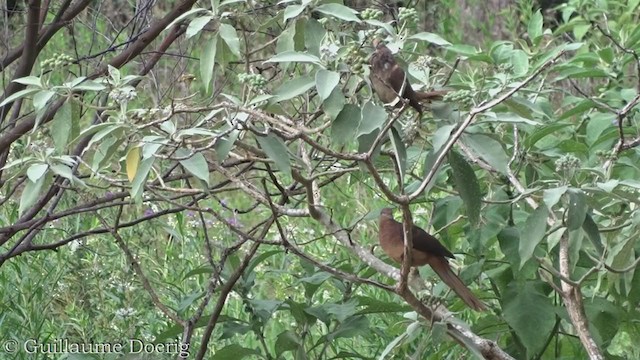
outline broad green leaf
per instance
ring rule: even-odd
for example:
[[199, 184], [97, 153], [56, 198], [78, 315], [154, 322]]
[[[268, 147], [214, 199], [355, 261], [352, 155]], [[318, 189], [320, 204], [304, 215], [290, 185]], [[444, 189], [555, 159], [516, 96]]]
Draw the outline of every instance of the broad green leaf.
[[387, 112], [381, 107], [377, 105], [370, 101], [368, 101], [364, 106], [362, 110], [362, 118], [357, 131], [357, 136], [368, 134], [372, 132], [377, 129], [381, 130], [388, 116]]
[[58, 153], [62, 154], [67, 146], [69, 138], [72, 133], [73, 123], [75, 120], [72, 113], [72, 105], [69, 98], [58, 110], [55, 114], [51, 124], [50, 129], [55, 147], [57, 152]]
[[282, 85], [277, 89], [274, 92], [275, 97], [271, 100], [274, 102], [279, 102], [291, 99], [299, 95], [303, 94], [315, 86], [315, 80], [313, 76], [307, 75], [308, 76], [299, 77], [293, 80], [287, 82]]
[[[426, 178], [428, 174], [432, 171], [435, 163], [441, 151], [430, 150], [425, 158], [424, 167], [424, 172], [423, 176]], [[424, 190], [424, 194], [428, 194], [437, 181], [438, 175], [442, 169], [442, 163], [435, 171], [435, 173], [431, 180], [427, 185]]]
[[87, 79], [76, 85], [74, 85], [73, 88], [74, 90], [93, 91], [101, 91], [106, 89], [106, 86], [94, 80], [88, 79]]
[[187, 39], [188, 39], [199, 33], [213, 18], [210, 14], [205, 16], [197, 17], [190, 22], [187, 28], [185, 35]]
[[587, 123], [586, 130], [586, 145], [593, 146], [597, 142], [603, 132], [607, 129], [614, 127], [615, 122], [617, 118], [615, 114], [609, 113], [596, 113], [590, 115]]
[[290, 5], [285, 8], [284, 13], [284, 19], [285, 23], [288, 19], [294, 18], [301, 14], [305, 9], [305, 5], [296, 4], [294, 5]]
[[407, 155], [406, 148], [398, 131], [395, 127], [391, 127], [390, 132], [390, 136], [391, 142], [399, 169], [400, 173], [400, 179], [402, 183], [399, 185], [402, 187], [404, 183], [405, 174], [407, 166]]
[[278, 37], [276, 44], [276, 53], [283, 53], [288, 52], [295, 51], [296, 26], [290, 25], [282, 31]]
[[331, 132], [332, 142], [338, 146], [343, 145], [354, 139], [361, 120], [361, 108], [352, 104], [346, 104], [335, 119], [332, 124]]
[[310, 54], [300, 52], [292, 51], [286, 51], [275, 55], [264, 62], [287, 62], [306, 63], [310, 63], [322, 66], [322, 64], [320, 60], [317, 56]]
[[370, 325], [367, 317], [359, 315], [355, 315], [348, 318], [341, 322], [327, 337], [330, 341], [331, 339], [346, 338], [351, 338], [359, 335], [363, 335], [369, 332]]
[[335, 3], [331, 3], [327, 4], [323, 4], [313, 9], [317, 11], [326, 15], [332, 16], [342, 20], [355, 22], [359, 23], [361, 21], [357, 16], [358, 12], [348, 7], [341, 4]]
[[180, 158], [188, 157], [188, 158], [179, 160], [180, 164], [190, 173], [206, 183], [208, 185], [210, 185], [210, 177], [208, 165], [206, 160], [203, 154], [199, 152], [193, 154], [188, 150], [180, 148], [176, 152], [176, 156]]
[[451, 133], [455, 127], [454, 125], [446, 125], [439, 127], [436, 131], [433, 136], [433, 152], [439, 152], [442, 147], [449, 140]]
[[549, 135], [557, 133], [560, 130], [571, 125], [567, 123], [553, 123], [543, 127], [538, 128], [529, 136], [525, 138], [524, 143], [527, 149], [531, 148], [539, 141]]
[[34, 86], [40, 88], [44, 87], [43, 86], [40, 78], [35, 76], [27, 76], [25, 77], [24, 77], [13, 80], [13, 82], [19, 83], [25, 85], [29, 85]]
[[454, 185], [465, 205], [469, 221], [472, 226], [477, 227], [479, 223], [482, 197], [479, 183], [477, 178], [473, 169], [462, 156], [455, 151], [451, 151], [448, 155], [453, 175]]
[[73, 172], [71, 168], [69, 166], [61, 164], [53, 164], [51, 167], [52, 172], [57, 175], [67, 179], [71, 181], [75, 181], [78, 179], [73, 176]]
[[27, 176], [31, 182], [36, 183], [41, 177], [45, 175], [46, 172], [49, 167], [48, 164], [42, 163], [37, 163], [30, 165], [27, 170]]
[[515, 77], [519, 77], [523, 76], [527, 74], [529, 70], [529, 59], [527, 55], [524, 51], [520, 50], [514, 50], [511, 56], [511, 61], [513, 74]]
[[542, 350], [545, 345], [545, 341], [549, 336], [555, 324], [556, 311], [549, 297], [544, 294], [540, 289], [543, 284], [527, 281], [524, 285], [518, 286], [516, 282], [511, 284], [503, 296], [503, 316], [510, 328], [514, 330], [520, 340], [527, 350], [527, 354], [526, 358], [531, 358]]
[[504, 256], [504, 259], [508, 261], [511, 265], [512, 270], [515, 275], [520, 267], [520, 256], [518, 251], [520, 240], [520, 232], [518, 228], [514, 226], [507, 226], [500, 231], [497, 235], [498, 242], [500, 247], [500, 250]]
[[227, 137], [221, 138], [218, 139], [214, 147], [216, 154], [216, 158], [218, 162], [222, 163], [227, 157], [235, 142], [240, 134], [240, 130], [232, 130]]
[[428, 32], [422, 32], [417, 34], [416, 34], [409, 37], [408, 39], [414, 39], [426, 41], [433, 44], [443, 46], [447, 46], [452, 45], [451, 43], [444, 39], [440, 36], [436, 34]]
[[327, 116], [328, 115], [334, 121], [343, 109], [345, 105], [345, 98], [340, 88], [339, 87], [335, 87], [328, 98], [322, 103], [322, 108]]
[[284, 330], [277, 336], [275, 344], [275, 348], [276, 356], [278, 357], [285, 352], [295, 350], [303, 345], [301, 340], [296, 333], [290, 330]]
[[141, 158], [140, 157], [140, 147], [136, 146], [131, 148], [130, 148], [126, 156], [126, 168], [127, 176], [130, 182], [133, 182], [139, 166]]
[[572, 188], [568, 190], [569, 198], [568, 210], [567, 219], [567, 226], [569, 230], [576, 230], [582, 227], [587, 213], [588, 208], [586, 196], [583, 191], [579, 189]]
[[592, 101], [588, 99], [581, 101], [576, 105], [569, 110], [561, 114], [558, 120], [563, 120], [573, 116], [580, 115], [584, 113], [593, 109], [597, 105]]
[[320, 97], [322, 101], [326, 100], [331, 94], [332, 90], [339, 84], [340, 76], [337, 72], [321, 69], [316, 72], [315, 82], [316, 80], [316, 88]]
[[135, 176], [132, 182], [130, 193], [132, 198], [139, 202], [141, 198], [146, 180], [155, 159], [155, 157], [150, 157], [150, 158], [142, 160], [139, 166]]
[[208, 93], [213, 80], [213, 74], [215, 63], [216, 54], [218, 37], [216, 35], [210, 39], [206, 40], [204, 46], [200, 59], [200, 71], [201, 79], [205, 87], [205, 92]]
[[550, 189], [545, 189], [543, 193], [543, 200], [548, 209], [552, 209], [555, 204], [560, 200], [563, 194], [567, 191], [568, 187], [567, 185], [559, 187]]
[[46, 106], [50, 99], [56, 94], [54, 91], [44, 90], [36, 93], [33, 97], [33, 105], [36, 110], [40, 111], [46, 108]]
[[41, 194], [43, 186], [48, 176], [42, 176], [35, 182], [30, 180], [26, 181], [21, 195], [19, 209], [19, 215], [22, 216], [26, 210], [31, 208]]
[[463, 137], [463, 141], [474, 150], [474, 153], [484, 160], [495, 169], [503, 174], [507, 174], [507, 166], [509, 162], [509, 159], [500, 143], [491, 137], [481, 134], [470, 134]]
[[99, 143], [98, 147], [94, 153], [92, 165], [92, 170], [96, 172], [102, 169], [111, 159], [122, 143], [124, 139], [116, 134], [116, 136], [109, 136]]
[[553, 79], [554, 82], [556, 82], [567, 79], [584, 78], [605, 78], [609, 76], [607, 72], [601, 69], [594, 68], [586, 69], [579, 67], [569, 67], [564, 69], [559, 69], [558, 76]]
[[542, 35], [543, 17], [539, 8], [531, 17], [529, 21], [527, 29], [528, 29], [528, 34], [529, 38], [534, 44], [538, 43], [537, 39]]
[[192, 15], [200, 12], [204, 12], [208, 13], [210, 12], [208, 9], [204, 8], [195, 8], [190, 10], [189, 10], [179, 16], [168, 25], [165, 29], [165, 30], [169, 29], [175, 25], [179, 23], [184, 19]]
[[320, 56], [320, 47], [322, 42], [325, 37], [326, 31], [322, 25], [316, 19], [310, 18], [304, 22], [304, 46], [308, 49], [308, 53], [312, 54], [316, 56]]
[[536, 247], [544, 237], [546, 229], [546, 223], [548, 216], [548, 209], [545, 204], [540, 204], [540, 206], [529, 215], [522, 229], [521, 237], [520, 238], [519, 253], [521, 260], [520, 267], [522, 267], [526, 261], [530, 259], [532, 256]]
[[256, 139], [269, 158], [275, 163], [277, 168], [286, 175], [290, 176], [291, 172], [290, 159], [288, 150], [283, 140], [273, 133], [269, 133], [265, 136], [256, 136]]
[[211, 355], [210, 359], [215, 360], [238, 360], [243, 359], [249, 356], [260, 356], [260, 352], [253, 349], [243, 347], [237, 344], [231, 344], [220, 349], [216, 351]]
[[[629, 319], [629, 312], [625, 311], [615, 303], [604, 297], [593, 297], [584, 301], [584, 307], [590, 327], [589, 328], [597, 345], [604, 350], [609, 346], [616, 335], [620, 330], [621, 324], [625, 322]], [[631, 359], [632, 357], [625, 356], [620, 358]], [[630, 346], [636, 349], [635, 346], [630, 344]]]
[[221, 23], [219, 28], [219, 32], [220, 36], [224, 41], [235, 56], [239, 57], [241, 56], [240, 51], [240, 44], [238, 36], [236, 32], [235, 28], [230, 25], [225, 23]]
[[41, 89], [37, 88], [28, 88], [30, 89], [25, 89], [17, 92], [8, 97], [1, 102], [0, 103], [0, 107], [1, 107], [15, 100], [41, 91]]
[[603, 246], [598, 226], [590, 215], [586, 213], [585, 219], [582, 225], [583, 230], [599, 254], [602, 254], [604, 250], [604, 246]]

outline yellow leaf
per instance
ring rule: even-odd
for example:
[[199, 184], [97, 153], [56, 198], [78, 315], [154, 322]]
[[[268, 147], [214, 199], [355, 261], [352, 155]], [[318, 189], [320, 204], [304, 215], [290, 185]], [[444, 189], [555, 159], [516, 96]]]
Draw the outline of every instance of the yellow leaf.
[[140, 147], [134, 147], [129, 150], [126, 157], [126, 169], [128, 178], [130, 182], [133, 182], [139, 166], [140, 162]]

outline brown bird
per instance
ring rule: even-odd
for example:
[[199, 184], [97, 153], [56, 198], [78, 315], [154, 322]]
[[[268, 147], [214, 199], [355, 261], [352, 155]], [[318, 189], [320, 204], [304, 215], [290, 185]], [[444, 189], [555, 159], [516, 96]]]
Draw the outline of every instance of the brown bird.
[[[437, 239], [420, 228], [414, 225], [412, 229], [412, 242], [413, 242], [411, 266], [415, 267], [429, 264], [442, 280], [471, 308], [477, 311], [485, 310], [486, 306], [477, 298], [473, 294], [453, 271], [448, 262], [447, 258], [454, 258], [453, 254], [442, 245]], [[387, 255], [397, 262], [402, 263], [404, 252], [404, 240], [403, 227], [402, 223], [395, 221], [392, 214], [392, 209], [386, 208], [381, 211], [379, 221], [379, 241], [381, 246]]]
[[[370, 71], [370, 79], [373, 89], [377, 94], [381, 101], [388, 103], [395, 101], [399, 94], [405, 99], [409, 100], [409, 105], [413, 107], [419, 114], [422, 114], [422, 107], [420, 102], [435, 99], [442, 99], [442, 96], [448, 92], [446, 90], [426, 92], [415, 91], [412, 87], [407, 78], [405, 72], [397, 63], [392, 53], [379, 39], [374, 39], [373, 44], [375, 50], [370, 59], [371, 70]], [[400, 107], [404, 104], [399, 100], [394, 107]]]

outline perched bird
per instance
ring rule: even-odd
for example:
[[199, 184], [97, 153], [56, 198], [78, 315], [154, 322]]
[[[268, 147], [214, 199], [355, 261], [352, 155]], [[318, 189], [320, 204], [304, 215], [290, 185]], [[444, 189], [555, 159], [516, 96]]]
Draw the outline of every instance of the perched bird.
[[[374, 39], [373, 44], [375, 50], [370, 59], [371, 70], [370, 71], [370, 79], [373, 89], [383, 103], [392, 103], [400, 95], [409, 101], [409, 105], [413, 107], [419, 114], [422, 114], [422, 107], [420, 102], [435, 99], [440, 99], [448, 91], [437, 91], [425, 92], [415, 91], [409, 82], [403, 69], [397, 63], [392, 53], [379, 39]], [[399, 100], [394, 107], [400, 107], [404, 104]]]
[[[420, 228], [414, 225], [412, 229], [412, 239], [413, 245], [411, 266], [415, 267], [429, 264], [442, 280], [471, 308], [477, 311], [485, 310], [486, 306], [478, 299], [472, 293], [450, 267], [447, 258], [454, 258], [453, 254], [442, 245], [437, 239]], [[402, 223], [395, 221], [392, 214], [392, 209], [386, 208], [381, 211], [379, 219], [379, 242], [385, 253], [394, 260], [401, 263], [403, 259], [404, 251], [404, 240], [403, 227]]]

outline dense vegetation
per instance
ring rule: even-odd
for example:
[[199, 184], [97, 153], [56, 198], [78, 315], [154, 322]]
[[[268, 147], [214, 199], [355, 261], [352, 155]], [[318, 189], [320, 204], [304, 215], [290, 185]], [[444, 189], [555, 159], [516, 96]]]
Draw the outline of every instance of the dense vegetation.
[[[640, 1], [569, 0], [564, 3], [454, 0], [389, 2], [312, 0], [292, 1], [148, 1], [28, 0], [4, 14], [0, 57], [3, 91], [0, 101], [0, 323], [3, 359], [133, 359], [424, 359], [629, 359], [640, 358], [640, 282], [639, 203]], [[426, 228], [455, 254], [454, 269], [489, 309], [481, 313], [470, 310], [426, 267], [420, 268], [422, 280], [407, 286], [407, 269], [387, 258], [378, 246], [377, 218], [381, 207], [397, 207], [396, 218]], [[415, 88], [451, 90], [442, 100], [431, 103], [421, 117], [404, 103], [400, 110], [380, 103], [371, 90], [368, 61], [375, 36], [385, 42], [402, 65]]]

